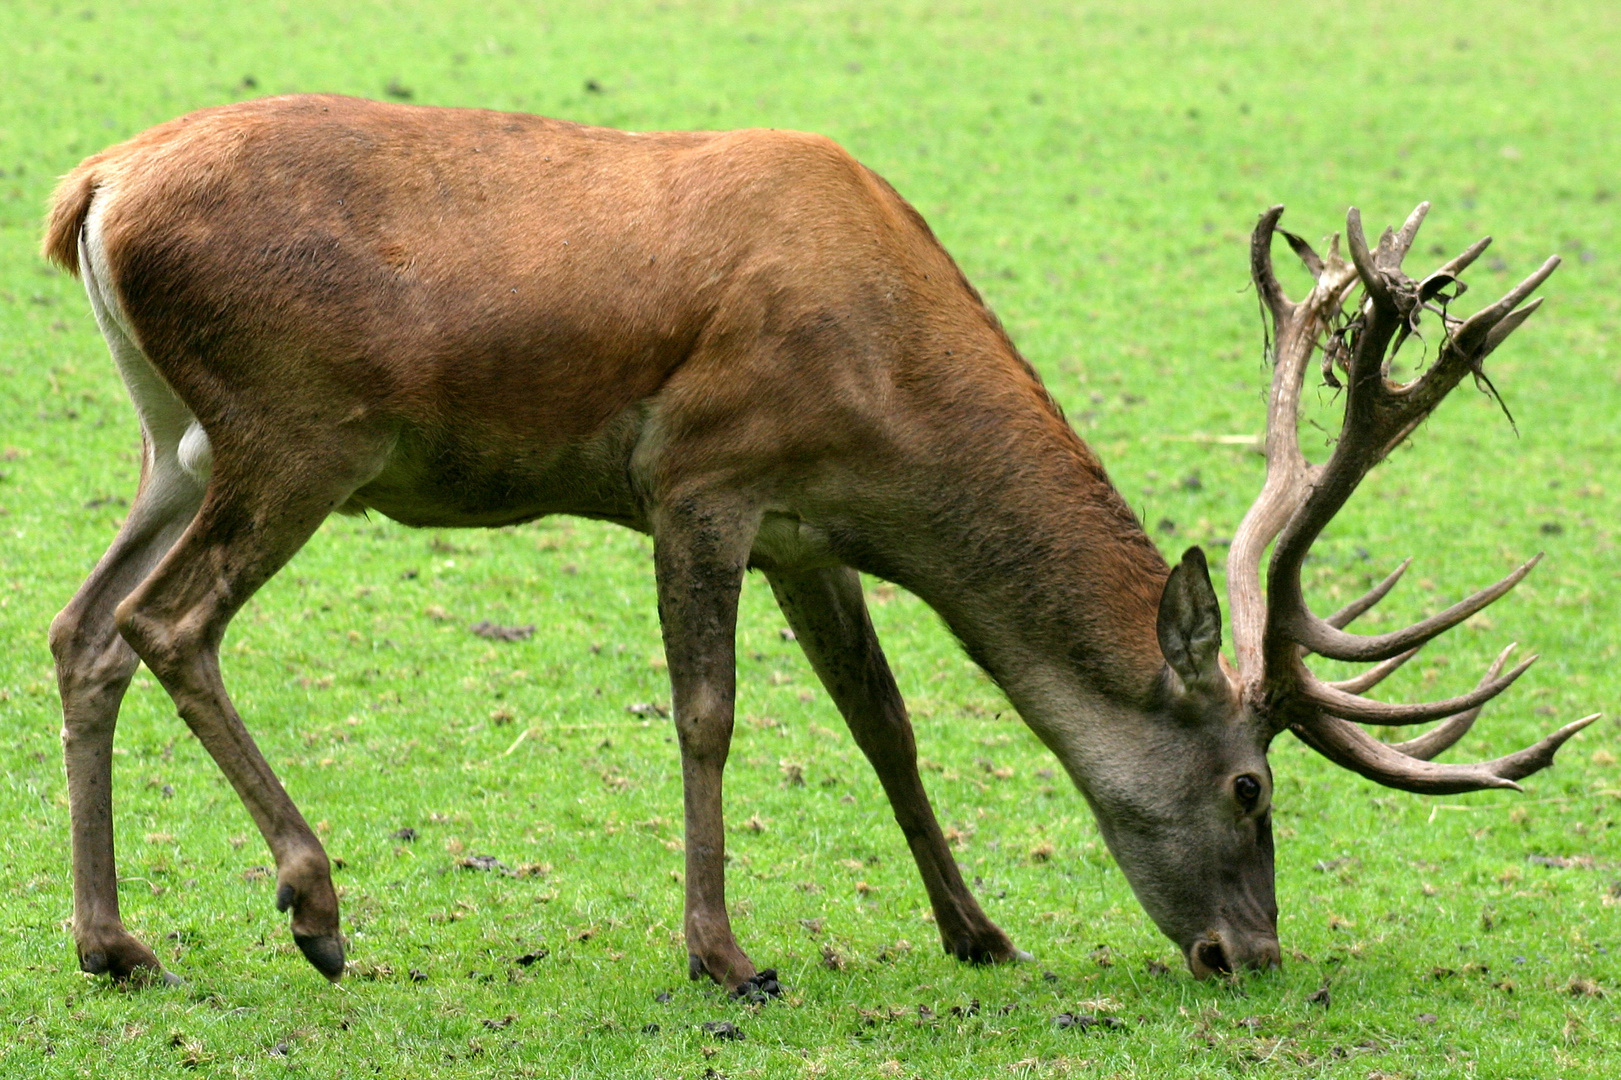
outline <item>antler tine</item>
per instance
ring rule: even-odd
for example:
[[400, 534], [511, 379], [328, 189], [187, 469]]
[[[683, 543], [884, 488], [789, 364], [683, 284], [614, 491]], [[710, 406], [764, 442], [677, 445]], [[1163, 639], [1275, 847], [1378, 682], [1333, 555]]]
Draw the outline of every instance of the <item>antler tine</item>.
[[1443, 266], [1435, 273], [1455, 276], [1459, 274], [1476, 260], [1493, 242], [1492, 236], [1485, 236]]
[[1313, 722], [1292, 724], [1290, 729], [1304, 741], [1333, 762], [1385, 786], [1420, 794], [1443, 795], [1498, 788], [1520, 790], [1517, 781], [1551, 765], [1557, 750], [1575, 734], [1599, 718], [1600, 714], [1593, 714], [1562, 727], [1526, 749], [1488, 762], [1461, 764], [1440, 764], [1408, 756], [1366, 734], [1360, 727], [1337, 717], [1321, 714]]
[[1427, 201], [1423, 201], [1413, 210], [1398, 233], [1393, 236], [1390, 248], [1392, 261], [1388, 269], [1398, 269], [1402, 261], [1410, 250], [1417, 233], [1429, 211], [1431, 204]]
[[1382, 662], [1362, 674], [1349, 679], [1327, 683], [1330, 688], [1352, 694], [1360, 694], [1378, 684], [1418, 653], [1423, 646], [1416, 647]]
[[1489, 330], [1484, 345], [1479, 354], [1479, 359], [1483, 359], [1491, 354], [1505, 338], [1521, 325], [1540, 308], [1544, 298], [1537, 297], [1521, 308], [1504, 317], [1500, 322]]
[[1342, 631], [1304, 609], [1294, 624], [1293, 640], [1310, 651], [1331, 659], [1366, 662], [1379, 661], [1426, 642], [1457, 625], [1483, 609], [1514, 588], [1541, 560], [1543, 553], [1539, 553], [1500, 581], [1411, 626], [1382, 635], [1362, 635]]
[[1381, 601], [1391, 590], [1411, 565], [1413, 558], [1409, 556], [1381, 582], [1368, 592], [1327, 617], [1324, 621], [1330, 626], [1336, 629], [1342, 629]]
[[1532, 655], [1520, 663], [1506, 675], [1484, 682], [1470, 693], [1439, 701], [1409, 704], [1396, 704], [1371, 700], [1337, 688], [1308, 675], [1300, 689], [1302, 699], [1337, 717], [1357, 722], [1387, 725], [1400, 725], [1426, 722], [1447, 717], [1480, 706], [1503, 692], [1536, 662], [1538, 656]]
[[[1398, 743], [1389, 744], [1392, 750], [1420, 760], [1430, 760], [1456, 743], [1470, 730], [1484, 708], [1483, 704], [1449, 717], [1434, 728], [1415, 738]], [[1512, 643], [1501, 651], [1488, 668], [1477, 686], [1483, 686], [1496, 679], [1503, 665], [1517, 646]]]
[[1359, 208], [1351, 207], [1348, 211], [1346, 237], [1353, 263], [1363, 284], [1369, 295], [1376, 303], [1386, 306], [1390, 303], [1389, 293], [1367, 244]]
[[1289, 317], [1295, 306], [1286, 296], [1274, 271], [1271, 253], [1271, 242], [1285, 208], [1282, 204], [1276, 204], [1263, 213], [1252, 234], [1251, 247], [1251, 276], [1258, 293], [1276, 325]]
[[[1279, 229], [1295, 254], [1302, 262], [1315, 281], [1320, 279], [1326, 264], [1311, 245], [1301, 237], [1287, 231]], [[1333, 238], [1337, 243], [1337, 236]]]
[[1467, 355], [1477, 350], [1494, 327], [1500, 323], [1558, 268], [1562, 260], [1557, 256], [1550, 256], [1540, 267], [1506, 294], [1495, 304], [1476, 313], [1468, 319], [1453, 337], [1452, 347], [1460, 353]]

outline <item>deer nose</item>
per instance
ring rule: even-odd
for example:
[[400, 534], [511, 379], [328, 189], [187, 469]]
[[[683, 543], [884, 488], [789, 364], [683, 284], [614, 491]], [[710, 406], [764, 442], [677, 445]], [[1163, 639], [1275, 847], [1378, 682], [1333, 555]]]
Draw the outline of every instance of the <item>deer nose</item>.
[[1190, 970], [1196, 978], [1203, 979], [1213, 974], [1228, 974], [1233, 970], [1219, 935], [1213, 935], [1196, 941], [1188, 950], [1187, 957]]
[[1203, 980], [1214, 974], [1230, 974], [1239, 969], [1264, 970], [1280, 967], [1281, 953], [1276, 936], [1272, 934], [1239, 935], [1230, 930], [1216, 930], [1201, 936], [1188, 947], [1186, 954], [1188, 966], [1195, 978]]

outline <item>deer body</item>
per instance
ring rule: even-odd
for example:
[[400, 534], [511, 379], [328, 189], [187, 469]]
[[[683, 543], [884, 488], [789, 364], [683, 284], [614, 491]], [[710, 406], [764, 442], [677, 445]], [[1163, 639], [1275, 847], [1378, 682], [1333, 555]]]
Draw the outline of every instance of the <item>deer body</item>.
[[[758, 348], [745, 357], [728, 342], [798, 334], [801, 360], [821, 333], [882, 334], [884, 291], [931, 291], [926, 269], [904, 282], [877, 244], [921, 246], [895, 198], [881, 203], [871, 177], [825, 140], [774, 133], [639, 136], [503, 114], [394, 108], [332, 98], [311, 98], [211, 111], [158, 127], [84, 167], [82, 212], [94, 198], [99, 242], [147, 354], [207, 354], [212, 375], [280, 400], [290, 391], [339, 396], [357, 413], [350, 423], [388, 435], [355, 499], [415, 525], [490, 525], [566, 510], [634, 520], [636, 501], [623, 482], [646, 398], [714, 375], [689, 362], [714, 356], [738, 396], [785, 389], [802, 408], [830, 400], [839, 385], [806, 385], [826, 372], [812, 369], [784, 388], [782, 364]], [[872, 245], [801, 220], [830, 198], [860, 207]], [[209, 403], [174, 370], [164, 374], [181, 397], [206, 413]], [[563, 478], [580, 475], [581, 458], [609, 487], [599, 495]], [[764, 436], [743, 452], [795, 448]], [[700, 389], [715, 413], [737, 407]], [[882, 389], [845, 384], [843, 398]], [[932, 288], [934, 302], [956, 283], [948, 278]], [[61, 242], [78, 242], [70, 220]]]
[[278, 898], [308, 959], [333, 979], [344, 961], [326, 854], [254, 745], [220, 680], [216, 651], [231, 617], [333, 511], [376, 510], [409, 525], [496, 526], [563, 512], [610, 520], [650, 534], [682, 757], [686, 826], [686, 931], [692, 970], [743, 993], [776, 989], [734, 942], [725, 908], [720, 784], [732, 727], [735, 602], [746, 567], [763, 570], [806, 653], [877, 772], [925, 881], [946, 950], [977, 962], [1019, 955], [965, 887], [918, 778], [912, 730], [863, 606], [857, 569], [904, 585], [936, 609], [1077, 781], [1144, 905], [1197, 972], [1277, 963], [1266, 749], [1276, 730], [1219, 654], [1220, 612], [1196, 551], [1172, 573], [1022, 358], [917, 214], [886, 184], [825, 138], [784, 132], [630, 134], [514, 115], [300, 95], [205, 110], [153, 129], [82, 163], [58, 189], [46, 253], [84, 276], [92, 306], [141, 416], [145, 448], [140, 493], [117, 540], [54, 626], [74, 835], [75, 931], [82, 967], [121, 976], [159, 963], [118, 921], [110, 815], [110, 752], [119, 701], [139, 659], [147, 663], [245, 802], [278, 861]]

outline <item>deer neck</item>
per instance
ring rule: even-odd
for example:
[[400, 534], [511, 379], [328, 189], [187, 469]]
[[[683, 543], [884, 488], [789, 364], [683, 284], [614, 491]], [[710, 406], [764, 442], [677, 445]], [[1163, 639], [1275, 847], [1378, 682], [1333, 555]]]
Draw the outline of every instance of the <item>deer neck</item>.
[[1122, 715], [1151, 703], [1161, 691], [1163, 662], [1156, 635], [1156, 615], [1168, 568], [1093, 454], [1045, 399], [1035, 414], [1005, 418], [998, 425], [954, 425], [955, 431], [989, 430], [1001, 435], [994, 446], [959, 443], [933, 476], [953, 486], [945, 508], [936, 488], [912, 516], [928, 523], [920, 530], [907, 530], [905, 555], [884, 573], [931, 605], [1032, 726], [1051, 745], [1088, 737], [1087, 727], [1115, 724]]

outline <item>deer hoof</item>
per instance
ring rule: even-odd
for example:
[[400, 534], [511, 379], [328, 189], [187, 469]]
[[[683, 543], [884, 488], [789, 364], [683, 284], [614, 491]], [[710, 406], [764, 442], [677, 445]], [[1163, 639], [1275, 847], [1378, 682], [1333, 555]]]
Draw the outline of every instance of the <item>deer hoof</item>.
[[139, 985], [160, 981], [168, 982], [170, 978], [153, 952], [134, 937], [126, 933], [121, 933], [115, 938], [80, 947], [78, 953], [81, 970], [92, 975], [107, 974], [116, 982], [132, 981]]
[[294, 933], [294, 941], [307, 960], [331, 982], [336, 983], [341, 979], [345, 966], [345, 950], [341, 937], [337, 935], [305, 935]]
[[765, 969], [744, 981], [730, 992], [733, 998], [746, 1000], [753, 1003], [762, 1003], [771, 998], [782, 996], [783, 991], [775, 969]]

